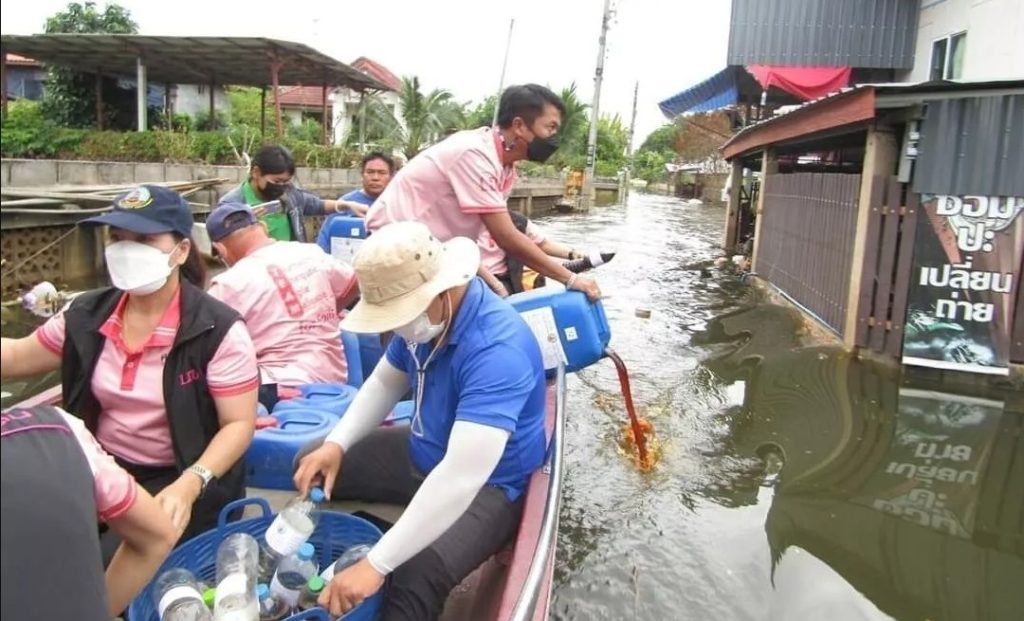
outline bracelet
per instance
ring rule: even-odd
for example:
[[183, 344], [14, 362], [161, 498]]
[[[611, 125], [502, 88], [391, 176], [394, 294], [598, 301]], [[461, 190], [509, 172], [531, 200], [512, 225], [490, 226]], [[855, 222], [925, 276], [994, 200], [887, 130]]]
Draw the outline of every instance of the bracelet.
[[571, 289], [576, 281], [578, 277], [578, 273], [572, 273], [565, 283], [565, 289]]

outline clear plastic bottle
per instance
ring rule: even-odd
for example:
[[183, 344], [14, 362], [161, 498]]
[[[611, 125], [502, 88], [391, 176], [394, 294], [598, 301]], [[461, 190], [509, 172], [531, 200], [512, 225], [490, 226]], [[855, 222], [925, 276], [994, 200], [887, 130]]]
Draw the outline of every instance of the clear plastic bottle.
[[281, 621], [290, 615], [291, 607], [272, 593], [269, 586], [265, 584], [259, 584], [257, 588], [257, 595], [259, 602], [259, 621]]
[[299, 597], [297, 609], [303, 611], [318, 607], [319, 605], [317, 601], [326, 584], [324, 580], [319, 576], [311, 577], [303, 589]]
[[259, 608], [256, 596], [256, 578], [258, 555], [258, 544], [254, 538], [244, 533], [237, 533], [227, 537], [219, 546], [217, 552], [217, 582], [215, 598], [214, 621], [259, 621]]
[[198, 581], [192, 573], [184, 569], [172, 569], [158, 576], [153, 593], [154, 601], [161, 621], [212, 621], [213, 615], [203, 602]]
[[282, 600], [291, 608], [297, 606], [299, 595], [310, 578], [316, 575], [318, 567], [313, 559], [315, 552], [313, 545], [309, 543], [303, 543], [295, 554], [284, 558], [279, 564], [270, 588], [271, 592]]
[[296, 497], [286, 505], [271, 524], [260, 544], [259, 577], [260, 582], [269, 582], [282, 559], [297, 552], [300, 546], [307, 541], [315, 529], [319, 519], [319, 504], [326, 498], [321, 488], [312, 488], [307, 498]]
[[372, 550], [372, 545], [360, 544], [347, 549], [338, 559], [324, 570], [321, 574], [325, 581], [329, 581], [335, 575], [366, 557], [368, 553]]

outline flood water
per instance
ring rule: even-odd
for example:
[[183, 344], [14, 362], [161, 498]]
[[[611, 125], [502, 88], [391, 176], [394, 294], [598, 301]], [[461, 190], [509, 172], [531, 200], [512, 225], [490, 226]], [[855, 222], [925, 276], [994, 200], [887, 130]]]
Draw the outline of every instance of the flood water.
[[[714, 257], [724, 211], [662, 197], [632, 195], [629, 207], [602, 208], [584, 216], [538, 217], [546, 233], [578, 248], [618, 250], [616, 258], [598, 271], [616, 349], [630, 367], [635, 401], [656, 430], [661, 460], [651, 473], [640, 473], [619, 447], [626, 416], [614, 368], [607, 360], [570, 377], [565, 481], [553, 611], [554, 619], [875, 620], [1020, 620], [1024, 611], [1024, 412], [1007, 412], [1000, 400], [942, 394], [906, 385], [891, 371], [828, 348], [797, 348], [798, 323], [787, 309], [763, 304], [732, 274], [696, 269], [693, 263]], [[652, 311], [649, 320], [634, 316], [638, 306]]]
[[[827, 348], [797, 348], [799, 324], [790, 310], [765, 304], [733, 273], [699, 268], [715, 256], [724, 217], [722, 209], [687, 204], [677, 199], [634, 194], [629, 205], [600, 208], [587, 215], [553, 215], [536, 219], [550, 236], [580, 248], [618, 251], [614, 260], [597, 271], [613, 333], [612, 344], [629, 366], [638, 411], [655, 425], [658, 464], [642, 474], [620, 447], [626, 418], [614, 366], [607, 360], [569, 377], [566, 472], [552, 615], [557, 620], [852, 620], [1007, 621], [1024, 619], [1024, 411], [1007, 411], [999, 399], [938, 393], [907, 384], [888, 370]], [[4, 406], [58, 380], [52, 377], [4, 384]], [[4, 335], [29, 332], [33, 321], [7, 314]], [[650, 309], [650, 319], [637, 318], [637, 308]]]

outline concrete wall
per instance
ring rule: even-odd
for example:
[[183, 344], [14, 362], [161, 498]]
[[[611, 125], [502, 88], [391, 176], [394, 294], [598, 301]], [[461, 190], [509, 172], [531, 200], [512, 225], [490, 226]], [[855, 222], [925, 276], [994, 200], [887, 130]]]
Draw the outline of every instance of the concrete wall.
[[1024, 46], [1021, 42], [1019, 30], [1024, 22], [1024, 3], [1020, 0], [922, 0], [913, 69], [903, 74], [902, 79], [911, 82], [925, 81], [929, 79], [933, 41], [960, 32], [967, 31], [966, 46], [962, 79], [975, 81], [1024, 77]]

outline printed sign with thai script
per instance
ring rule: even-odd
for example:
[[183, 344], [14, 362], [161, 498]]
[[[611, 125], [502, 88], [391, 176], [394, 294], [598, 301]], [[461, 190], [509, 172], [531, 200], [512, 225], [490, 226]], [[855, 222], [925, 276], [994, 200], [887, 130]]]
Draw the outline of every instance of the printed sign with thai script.
[[914, 259], [909, 288], [903, 355], [904, 364], [990, 374], [1007, 374], [1012, 325], [1024, 254], [1024, 197], [927, 196], [923, 199], [914, 246]]

